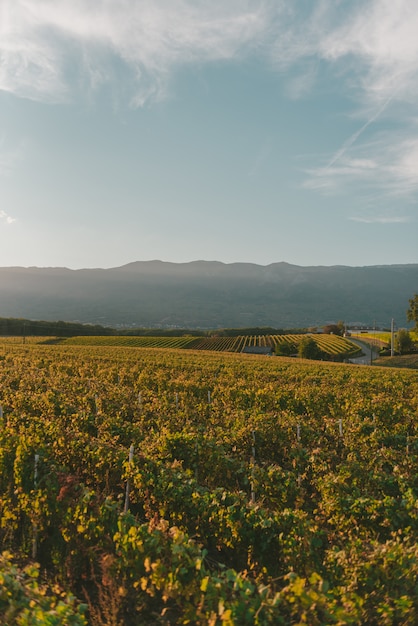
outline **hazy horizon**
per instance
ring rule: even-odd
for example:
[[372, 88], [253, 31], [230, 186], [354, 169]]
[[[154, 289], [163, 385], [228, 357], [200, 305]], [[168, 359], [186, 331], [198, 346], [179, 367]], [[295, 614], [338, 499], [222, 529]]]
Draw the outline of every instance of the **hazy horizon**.
[[130, 261], [116, 265], [112, 265], [107, 267], [95, 265], [79, 267], [71, 267], [63, 265], [1, 265], [0, 269], [11, 269], [15, 268], [22, 269], [63, 269], [75, 271], [84, 270], [90, 270], [99, 269], [97, 270], [117, 269], [138, 263], [155, 263], [179, 265], [185, 265], [199, 263], [209, 263], [225, 265], [251, 265], [261, 267], [267, 267], [282, 264], [302, 268], [316, 268], [322, 267], [326, 268], [345, 267], [353, 269], [358, 268], [390, 266], [417, 265], [418, 267], [418, 262], [412, 263], [389, 263], [364, 265], [332, 264], [303, 265], [295, 263], [289, 263], [286, 261], [273, 261], [270, 263], [258, 263], [247, 261], [234, 261], [226, 262], [213, 259], [195, 259], [188, 261], [179, 262], [160, 259], [146, 259]]

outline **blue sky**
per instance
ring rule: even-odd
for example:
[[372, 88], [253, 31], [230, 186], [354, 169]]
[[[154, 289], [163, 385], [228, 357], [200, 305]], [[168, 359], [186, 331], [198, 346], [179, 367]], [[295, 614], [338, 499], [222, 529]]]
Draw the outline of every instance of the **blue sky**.
[[116, 267], [135, 260], [252, 262], [264, 265], [280, 261], [301, 265], [374, 265], [418, 262], [418, 3], [410, 0], [0, 0], [0, 266]]

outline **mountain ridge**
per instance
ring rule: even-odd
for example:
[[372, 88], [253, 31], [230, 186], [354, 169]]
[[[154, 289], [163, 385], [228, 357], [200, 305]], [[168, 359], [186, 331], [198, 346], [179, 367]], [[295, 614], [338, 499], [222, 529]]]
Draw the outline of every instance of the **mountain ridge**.
[[64, 267], [0, 267], [0, 317], [76, 321], [116, 326], [182, 327], [201, 328], [267, 326], [286, 328], [319, 325], [342, 319], [348, 323], [381, 324], [388, 325], [394, 316], [400, 325], [405, 325], [408, 301], [418, 290], [418, 264], [404, 264], [361, 266], [299, 266], [282, 261], [266, 265], [201, 260], [179, 263], [154, 260], [132, 262], [118, 267], [69, 269]]

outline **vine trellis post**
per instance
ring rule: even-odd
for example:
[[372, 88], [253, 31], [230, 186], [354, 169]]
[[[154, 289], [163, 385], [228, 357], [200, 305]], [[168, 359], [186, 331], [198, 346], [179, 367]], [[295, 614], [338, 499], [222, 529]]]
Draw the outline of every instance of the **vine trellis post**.
[[195, 465], [195, 477], [196, 483], [198, 480], [198, 472], [199, 454], [199, 444], [198, 440], [196, 440], [195, 447], [196, 462]]
[[256, 441], [255, 436], [255, 432], [256, 431], [252, 430], [252, 454], [251, 461], [252, 465], [251, 476], [251, 504], [255, 504], [256, 499], [255, 486], [254, 467], [256, 458], [256, 450], [255, 445]]
[[[38, 528], [35, 520], [33, 523], [33, 527], [32, 550], [32, 558], [34, 561], [37, 557], [37, 546]], [[39, 454], [34, 454], [34, 489], [37, 490], [38, 476], [38, 472]]]
[[[124, 513], [127, 513], [129, 509], [129, 502], [130, 484], [130, 480], [128, 476], [126, 484], [125, 500], [124, 505]], [[131, 466], [133, 461], [134, 449], [134, 447], [132, 443], [129, 450], [129, 465]]]

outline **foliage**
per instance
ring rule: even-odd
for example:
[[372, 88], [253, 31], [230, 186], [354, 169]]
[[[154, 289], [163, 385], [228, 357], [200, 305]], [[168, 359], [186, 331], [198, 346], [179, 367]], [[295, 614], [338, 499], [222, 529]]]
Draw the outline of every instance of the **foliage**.
[[309, 359], [320, 359], [323, 354], [318, 345], [315, 341], [312, 336], [305, 336], [300, 342], [298, 346], [298, 353], [299, 357]]
[[418, 331], [418, 294], [415, 294], [409, 301], [409, 306], [407, 312], [407, 320], [413, 322], [415, 322], [415, 329], [417, 333]]
[[[297, 353], [299, 343], [306, 338], [307, 334], [288, 334], [262, 335], [227, 335], [198, 337], [185, 335], [179, 336], [119, 336], [73, 337], [66, 339], [61, 342], [67, 345], [100, 346], [120, 346], [140, 348], [165, 348], [188, 349], [221, 352], [242, 352], [245, 348], [257, 346], [271, 347], [277, 355], [284, 356], [292, 355]], [[348, 340], [337, 335], [325, 335], [317, 334], [314, 340], [318, 347], [316, 358], [331, 360], [342, 360], [356, 356], [362, 352], [357, 346]]]
[[[415, 372], [230, 354], [178, 350], [132, 349], [128, 347], [10, 344], [0, 344], [0, 547], [19, 556], [19, 569], [12, 579], [25, 586], [35, 548], [40, 599], [28, 608], [21, 596], [11, 604], [29, 610], [22, 624], [36, 624], [36, 610], [53, 613], [61, 601], [73, 621], [39, 623], [89, 623], [96, 625], [187, 624], [415, 624], [418, 620], [418, 435], [418, 381]], [[73, 597], [81, 598], [89, 607], [85, 614]], [[134, 445], [133, 459], [128, 460], [129, 445]], [[124, 506], [129, 483], [128, 512]]]
[[56, 583], [51, 589], [39, 582], [39, 566], [35, 564], [30, 564], [21, 569], [17, 566], [9, 552], [4, 552], [0, 557], [0, 622], [9, 626], [85, 626], [87, 622], [84, 616], [87, 606], [77, 603], [73, 595], [63, 592]]
[[67, 345], [102, 346], [134, 347], [147, 348], [185, 348], [193, 346], [196, 341], [195, 337], [189, 336], [147, 336], [133, 336], [125, 335], [123, 336], [113, 336], [81, 337], [77, 336], [67, 339], [63, 342]]
[[296, 351], [296, 346], [290, 342], [286, 341], [281, 341], [283, 342], [277, 342], [275, 349], [275, 354], [278, 356], [289, 356], [293, 355]]
[[105, 327], [99, 325], [76, 323], [60, 321], [38, 321], [25, 319], [7, 318], [0, 318], [0, 335], [7, 336], [45, 336], [49, 337], [51, 336], [66, 337], [76, 335], [107, 335], [115, 333], [114, 329]]
[[345, 330], [344, 322], [340, 321], [336, 324], [329, 324], [323, 327], [323, 332], [326, 334], [332, 334], [336, 335], [341, 336], [344, 334], [344, 328]]
[[395, 347], [396, 351], [400, 354], [404, 354], [410, 351], [413, 345], [413, 341], [411, 335], [406, 329], [401, 329], [396, 332]]

